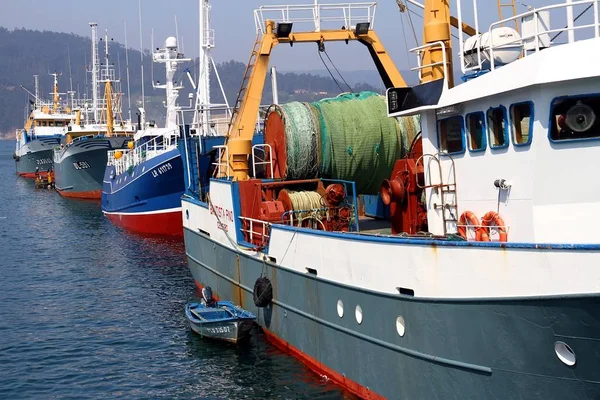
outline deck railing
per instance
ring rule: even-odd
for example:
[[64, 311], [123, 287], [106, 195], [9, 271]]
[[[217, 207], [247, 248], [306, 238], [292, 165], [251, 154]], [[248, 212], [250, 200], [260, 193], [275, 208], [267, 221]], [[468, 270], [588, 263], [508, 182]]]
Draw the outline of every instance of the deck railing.
[[262, 248], [267, 247], [269, 242], [271, 227], [271, 223], [251, 218], [245, 217], [240, 216], [241, 225], [240, 229], [242, 233], [248, 242], [255, 245], [259, 246]]
[[[171, 134], [166, 134], [158, 136], [132, 149], [114, 150], [108, 152], [108, 158], [107, 165], [115, 167], [115, 174], [118, 175], [140, 164], [144, 161], [150, 159], [173, 149], [177, 147], [178, 131], [174, 130]], [[120, 158], [115, 156], [120, 153]]]
[[320, 31], [323, 29], [341, 29], [343, 25], [346, 29], [350, 29], [358, 23], [368, 22], [373, 30], [377, 2], [364, 2], [359, 3], [317, 4], [295, 5], [278, 5], [262, 6], [254, 11], [254, 17], [257, 34], [264, 34], [266, 20], [272, 20], [277, 23], [284, 22], [290, 22], [300, 26], [300, 31]]
[[[489, 44], [485, 44], [485, 49], [477, 48], [478, 63], [474, 66], [468, 66], [463, 56], [464, 48], [463, 32], [459, 30], [459, 37], [462, 73], [483, 70], [483, 65], [486, 61], [482, 55], [482, 51], [489, 51], [490, 70], [494, 70], [498, 66], [494, 59], [494, 51], [498, 51], [508, 46], [523, 45], [522, 56], [524, 57], [537, 52], [552, 45], [552, 41], [561, 33], [566, 33], [568, 43], [576, 42], [575, 31], [592, 30], [590, 37], [600, 38], [600, 21], [599, 6], [600, 0], [580, 0], [540, 7], [493, 23], [488, 27]], [[514, 40], [494, 44], [493, 30], [505, 25], [508, 25], [521, 22], [521, 34]], [[593, 23], [578, 23], [573, 17], [573, 9], [578, 6], [586, 6], [592, 9], [593, 15]], [[567, 24], [553, 29], [549, 26], [543, 26], [549, 22], [550, 11], [565, 10]], [[458, 25], [462, 25], [461, 0], [457, 0]], [[475, 30], [479, 32], [477, 17], [477, 1], [473, 0], [473, 5], [475, 20]], [[527, 20], [527, 24], [522, 22]]]

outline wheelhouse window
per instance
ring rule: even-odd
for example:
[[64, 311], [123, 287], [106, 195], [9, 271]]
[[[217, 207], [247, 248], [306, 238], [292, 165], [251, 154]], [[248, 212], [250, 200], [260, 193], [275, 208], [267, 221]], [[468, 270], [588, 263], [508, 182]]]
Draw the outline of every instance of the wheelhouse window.
[[533, 129], [533, 116], [534, 112], [533, 103], [529, 102], [524, 102], [511, 105], [511, 122], [512, 138], [514, 146], [525, 146], [531, 144]]
[[551, 106], [550, 135], [550, 139], [554, 141], [569, 140], [600, 138], [600, 121], [598, 121], [597, 116], [600, 111], [600, 96], [586, 96], [588, 97], [564, 98], [558, 98], [553, 101]]
[[438, 121], [438, 129], [440, 148], [441, 151], [453, 154], [464, 152], [465, 148], [464, 139], [464, 126], [462, 116], [455, 116]]
[[500, 148], [508, 147], [507, 120], [506, 109], [501, 106], [500, 107], [492, 108], [487, 111], [487, 122], [489, 142], [491, 149]]
[[485, 132], [485, 117], [483, 112], [475, 112], [466, 115], [466, 125], [469, 151], [482, 151], [486, 149], [487, 144]]

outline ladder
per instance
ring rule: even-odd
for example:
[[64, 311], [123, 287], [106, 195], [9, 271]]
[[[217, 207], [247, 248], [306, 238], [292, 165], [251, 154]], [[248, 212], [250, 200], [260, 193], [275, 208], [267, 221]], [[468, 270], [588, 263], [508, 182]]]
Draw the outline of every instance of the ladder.
[[230, 120], [228, 127], [228, 133], [227, 140], [232, 134], [231, 129], [234, 124], [240, 109], [247, 87], [253, 68], [257, 58], [260, 45], [261, 39], [260, 35], [257, 35], [251, 54], [244, 73], [243, 79], [234, 104]]
[[[454, 160], [449, 154], [440, 152], [436, 154], [424, 154], [416, 160], [417, 169], [422, 162], [424, 170], [428, 172], [428, 184], [421, 186], [417, 181], [417, 186], [422, 189], [431, 188], [434, 194], [439, 194], [440, 204], [434, 203], [433, 206], [435, 210], [441, 210], [441, 214], [443, 221], [443, 227], [444, 235], [451, 233], [456, 233], [458, 228], [458, 212], [457, 195], [456, 172]], [[444, 182], [444, 177], [440, 157], [441, 156], [447, 157], [450, 161], [451, 177], [448, 182]], [[438, 167], [439, 181], [434, 183], [434, 179], [431, 174], [432, 170], [431, 163], [436, 163]], [[425, 167], [425, 159], [429, 157], [429, 163]]]
[[[511, 16], [513, 17], [517, 15], [515, 0], [497, 0], [498, 12], [500, 20], [502, 20]], [[507, 9], [505, 8], [510, 8], [509, 14], [512, 13], [512, 15], [507, 15], [505, 18], [503, 15], [503, 9]], [[519, 34], [519, 27], [518, 22], [515, 18], [514, 22], [515, 24], [515, 29]]]

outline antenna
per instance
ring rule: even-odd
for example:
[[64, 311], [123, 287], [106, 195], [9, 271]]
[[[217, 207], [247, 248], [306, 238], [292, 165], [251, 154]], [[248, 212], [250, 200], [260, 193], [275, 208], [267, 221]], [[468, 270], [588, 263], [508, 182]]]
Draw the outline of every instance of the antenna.
[[[144, 69], [143, 62], [144, 60], [142, 36], [142, 17], [141, 4], [141, 0], [138, 0], [139, 16], [140, 39], [140, 46], [141, 68], [141, 81], [142, 103], [142, 108], [146, 107], [145, 106], [145, 102], [144, 79]], [[142, 121], [143, 125], [146, 122]]]
[[69, 45], [67, 44], [68, 61], [69, 69], [70, 90], [72, 93], [73, 89], [73, 84], [72, 75], [71, 62]]
[[35, 105], [38, 109], [40, 104], [39, 93], [39, 75], [34, 75], [34, 79], [35, 95], [34, 95], [36, 103]]
[[97, 27], [97, 23], [89, 23], [92, 30], [92, 106], [94, 118], [94, 121], [98, 121], [98, 109], [99, 87], [99, 61], [98, 46]]
[[131, 111], [131, 106], [130, 85], [129, 65], [128, 56], [127, 34], [126, 22], [124, 20], [125, 40], [125, 47], [126, 67], [127, 87], [128, 109], [128, 118], [130, 122], [132, 120]]
[[[180, 43], [180, 39], [178, 31], [178, 26], [177, 17], [176, 15], [174, 16], [175, 20], [175, 29], [177, 41], [178, 45]], [[182, 51], [183, 53], [183, 48]]]
[[[154, 63], [151, 63], [151, 79], [153, 88], [156, 88], [154, 77]], [[155, 51], [154, 44], [154, 30], [152, 27], [151, 32], [151, 47], [153, 53]]]

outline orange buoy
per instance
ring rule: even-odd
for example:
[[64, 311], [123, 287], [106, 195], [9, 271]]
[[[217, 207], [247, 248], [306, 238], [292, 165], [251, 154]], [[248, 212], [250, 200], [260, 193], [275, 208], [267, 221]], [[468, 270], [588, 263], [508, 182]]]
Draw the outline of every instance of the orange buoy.
[[491, 228], [496, 228], [498, 232], [499, 236], [499, 242], [507, 242], [507, 233], [506, 226], [503, 220], [498, 213], [493, 211], [489, 211], [489, 212], [485, 214], [482, 220], [482, 224], [487, 235], [490, 237]]
[[458, 223], [458, 234], [467, 240], [467, 227], [472, 226], [475, 230], [475, 237], [476, 241], [489, 241], [490, 239], [486, 229], [482, 226], [477, 216], [473, 212], [469, 211], [464, 211], [460, 217]]

